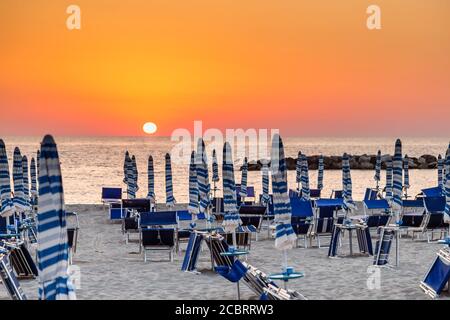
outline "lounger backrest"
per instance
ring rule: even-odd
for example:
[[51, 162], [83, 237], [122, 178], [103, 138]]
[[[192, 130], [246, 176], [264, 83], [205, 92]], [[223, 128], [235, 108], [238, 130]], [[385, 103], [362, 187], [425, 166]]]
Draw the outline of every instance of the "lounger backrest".
[[0, 215], [0, 233], [2, 234], [6, 234], [7, 232], [7, 222], [6, 217], [1, 217]]
[[149, 199], [144, 198], [142, 199], [123, 199], [122, 202], [122, 207], [126, 209], [132, 209], [137, 211], [138, 212], [147, 212], [151, 211], [151, 204]]
[[175, 229], [171, 228], [157, 228], [155, 229], [146, 229], [142, 230], [142, 244], [145, 248], [145, 246], [160, 246], [158, 245], [172, 247], [175, 245]]
[[424, 201], [421, 199], [418, 199], [414, 200], [403, 200], [403, 208], [424, 208]]
[[122, 188], [110, 187], [103, 187], [102, 190], [102, 200], [118, 200], [122, 199]]
[[[254, 186], [247, 186], [247, 195], [246, 197], [254, 198], [255, 197], [255, 193]], [[236, 187], [236, 193], [238, 198], [240, 198], [239, 194], [241, 189], [241, 186], [237, 184]]]
[[368, 188], [366, 188], [364, 199], [365, 200], [376, 200], [377, 198], [378, 191], [374, 189]]
[[140, 214], [140, 217], [139, 222], [141, 229], [142, 227], [153, 226], [159, 226], [176, 225], [178, 224], [177, 213], [176, 211], [166, 211], [164, 212], [145, 212]]
[[296, 197], [300, 197], [300, 192], [296, 190], [290, 189], [289, 190], [289, 197], [292, 198]]
[[390, 209], [389, 204], [386, 199], [380, 199], [378, 200], [363, 200], [363, 202], [367, 209], [372, 210], [386, 210]]
[[321, 194], [321, 190], [319, 189], [310, 189], [310, 197], [313, 198], [320, 198]]
[[265, 206], [253, 205], [246, 205], [244, 204], [240, 206], [239, 211], [240, 214], [263, 215], [264, 215], [267, 209]]
[[223, 211], [223, 206], [224, 202], [223, 198], [219, 197], [215, 197], [217, 198], [213, 198], [212, 203], [213, 207], [212, 212], [215, 213], [222, 213]]
[[422, 189], [422, 192], [425, 197], [439, 197], [443, 195], [442, 188], [438, 187], [432, 187], [434, 188], [430, 188]]
[[311, 217], [314, 215], [312, 206], [311, 201], [305, 201], [300, 198], [296, 197], [290, 199], [292, 211], [292, 216], [299, 217]]
[[334, 190], [334, 198], [337, 199], [343, 198], [343, 191], [341, 190]]
[[242, 222], [241, 226], [248, 226], [252, 225], [253, 226], [258, 230], [260, 227], [262, 220], [262, 216], [258, 215], [241, 215], [240, 217]]
[[441, 197], [425, 197], [423, 198], [424, 202], [424, 205], [427, 211], [427, 212], [434, 213], [439, 213], [444, 211], [446, 202], [445, 197], [439, 196]]

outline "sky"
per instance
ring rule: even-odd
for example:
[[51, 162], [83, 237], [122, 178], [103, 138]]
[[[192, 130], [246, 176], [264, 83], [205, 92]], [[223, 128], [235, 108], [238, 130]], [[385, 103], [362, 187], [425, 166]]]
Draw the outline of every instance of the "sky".
[[[59, 135], [101, 135], [128, 136], [143, 135], [142, 125], [150, 120], [158, 125], [157, 135], [169, 135], [177, 128], [192, 129], [194, 120], [203, 121], [203, 129], [257, 128], [278, 129], [285, 136], [450, 136], [450, 11], [450, 1], [446, 0], [313, 0], [249, 0], [241, 1], [219, 0], [74, 0], [68, 1], [28, 0], [1, 0], [0, 8], [0, 135], [38, 135], [48, 133]], [[66, 26], [66, 9], [72, 3], [81, 8], [81, 30], [68, 30]], [[366, 8], [375, 3], [381, 8], [381, 30], [368, 30]]]

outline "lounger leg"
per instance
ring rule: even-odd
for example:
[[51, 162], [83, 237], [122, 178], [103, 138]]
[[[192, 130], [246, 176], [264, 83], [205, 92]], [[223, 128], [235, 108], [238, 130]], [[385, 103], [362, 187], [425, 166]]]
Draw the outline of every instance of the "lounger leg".
[[317, 235], [317, 241], [319, 250], [321, 247], [320, 239], [320, 235]]
[[147, 251], [144, 247], [144, 262], [147, 262]]

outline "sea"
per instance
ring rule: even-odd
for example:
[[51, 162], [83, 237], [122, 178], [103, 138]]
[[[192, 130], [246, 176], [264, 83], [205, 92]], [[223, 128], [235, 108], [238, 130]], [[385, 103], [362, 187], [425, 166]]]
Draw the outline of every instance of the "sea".
[[[139, 187], [138, 197], [145, 197], [147, 193], [147, 160], [149, 155], [153, 155], [155, 175], [155, 191], [158, 203], [165, 203], [164, 155], [174, 151], [179, 143], [168, 137], [73, 137], [55, 136], [60, 157], [66, 204], [101, 204], [101, 189], [105, 186], [126, 188], [123, 182], [123, 169], [124, 155], [127, 150], [136, 157], [139, 175], [138, 183]], [[315, 138], [299, 137], [285, 137], [284, 142], [286, 157], [296, 157], [299, 151], [307, 155], [341, 155], [345, 152], [356, 155], [367, 154], [373, 155], [379, 150], [384, 154], [393, 154], [396, 137], [360, 137], [356, 138], [334, 137], [319, 137]], [[403, 153], [415, 158], [425, 154], [436, 155], [444, 155], [449, 142], [448, 138], [402, 137]], [[174, 196], [178, 203], [188, 203], [188, 167], [189, 151], [178, 160], [172, 162]], [[36, 156], [42, 137], [7, 136], [2, 138], [5, 142], [11, 166], [14, 147], [19, 147], [22, 153], [30, 159]], [[437, 186], [437, 170], [410, 170], [410, 188], [408, 193], [414, 197], [422, 188]], [[355, 200], [362, 200], [366, 187], [375, 187], [374, 170], [352, 170], [353, 196]], [[342, 189], [342, 174], [340, 170], [325, 170], [322, 197], [329, 197], [333, 190]], [[262, 191], [260, 171], [253, 171], [248, 174], [248, 185], [253, 185], [258, 195]], [[212, 149], [217, 149], [220, 163], [222, 146], [211, 143], [206, 146], [210, 164]], [[243, 160], [235, 158], [235, 175], [236, 183], [240, 183], [241, 175], [239, 168]], [[289, 188], [296, 189], [295, 171], [288, 171]], [[310, 170], [310, 187], [315, 188], [317, 184], [317, 170]], [[258, 154], [252, 153], [248, 144], [246, 148], [249, 161], [257, 160]], [[217, 195], [221, 195], [222, 179], [217, 183]], [[385, 172], [382, 172], [381, 186], [385, 185]]]

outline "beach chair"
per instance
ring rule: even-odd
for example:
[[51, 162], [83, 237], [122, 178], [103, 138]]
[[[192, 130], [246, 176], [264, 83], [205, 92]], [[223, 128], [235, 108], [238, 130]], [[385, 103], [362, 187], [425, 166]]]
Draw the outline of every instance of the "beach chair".
[[8, 255], [8, 250], [4, 248], [0, 248], [0, 277], [5, 288], [8, 294], [12, 300], [27, 300], [27, 298], [21, 287], [19, 282], [11, 266]]
[[308, 234], [309, 239], [310, 237], [310, 245], [314, 237], [317, 241], [318, 248], [321, 248], [321, 243], [320, 239], [324, 236], [331, 237], [333, 232], [333, 228], [335, 223], [341, 223], [344, 218], [337, 213], [342, 210], [343, 204], [343, 198], [337, 198], [335, 199], [318, 199], [314, 201], [314, 216], [313, 223], [310, 228]]
[[[403, 200], [401, 219], [403, 227], [414, 228], [420, 227], [423, 220], [425, 212], [424, 202], [423, 199], [417, 199], [413, 200]], [[408, 234], [408, 228], [407, 231]]]
[[[189, 210], [180, 210], [176, 211], [178, 222], [179, 224], [177, 232], [177, 250], [180, 254], [181, 248], [180, 244], [183, 243], [188, 243], [192, 232], [193, 231], [191, 227], [187, 228], [181, 228], [180, 225], [182, 223], [190, 223], [192, 220], [192, 215], [187, 211]], [[199, 213], [196, 217], [196, 223], [201, 222], [199, 221], [205, 222], [205, 228], [206, 226], [206, 217], [204, 213]]]
[[143, 212], [151, 212], [151, 204], [149, 199], [144, 198], [142, 199], [122, 199], [122, 208], [126, 214], [122, 220], [122, 233], [124, 234], [126, 243], [128, 244], [129, 238], [130, 233], [140, 233], [138, 219], [138, 215]]
[[394, 230], [383, 227], [379, 227], [377, 231], [379, 238], [376, 243], [375, 249], [374, 260], [373, 264], [377, 266], [384, 266], [388, 265], [389, 261], [389, 257], [393, 239], [395, 234]]
[[16, 239], [12, 239], [10, 240], [3, 240], [1, 244], [4, 249], [8, 250], [11, 264], [16, 275], [18, 279], [33, 279], [38, 276], [38, 271], [35, 263], [27, 247], [23, 241]]
[[426, 235], [428, 243], [434, 241], [433, 236], [436, 231], [440, 233], [440, 239], [448, 233], [448, 225], [444, 221], [444, 212], [446, 201], [445, 197], [441, 196], [437, 197], [427, 197], [429, 196], [423, 198], [425, 210], [421, 225], [418, 227], [414, 227], [408, 228], [408, 232], [412, 232], [412, 239], [415, 240], [415, 234], [419, 232], [422, 236]]
[[356, 216], [352, 218], [358, 218], [363, 222], [370, 228], [377, 228], [381, 226], [386, 226], [389, 222], [391, 216], [390, 213], [390, 207], [388, 202], [384, 199], [380, 199], [376, 200], [363, 200], [364, 217], [358, 217]]
[[300, 198], [296, 197], [294, 198], [290, 198], [291, 208], [292, 208], [291, 223], [294, 230], [297, 236], [297, 248], [298, 246], [298, 239], [303, 237], [304, 244], [304, 248], [307, 248], [307, 240], [309, 229], [311, 225], [314, 215], [313, 209], [311, 201], [305, 201]]
[[239, 212], [242, 223], [240, 226], [247, 227], [250, 233], [255, 235], [255, 240], [258, 241], [258, 235], [260, 232], [262, 225], [263, 218], [266, 213], [267, 209], [265, 206], [255, 205], [240, 205]]
[[332, 192], [330, 196], [330, 199], [342, 199], [343, 197], [343, 190], [332, 190]]
[[[244, 284], [261, 299], [268, 300], [292, 300], [305, 299], [305, 297], [296, 291], [283, 289], [277, 286], [274, 282], [270, 280], [268, 276], [260, 270], [251, 265], [246, 262], [242, 262], [242, 265], [246, 267], [247, 270], [241, 279]], [[205, 234], [204, 238], [209, 249], [211, 250], [213, 262], [214, 266], [226, 266], [231, 267], [237, 259], [232, 257], [222, 256], [221, 253], [229, 251], [229, 246], [221, 235]]]
[[177, 246], [177, 241], [176, 236], [178, 228], [178, 219], [176, 211], [166, 211], [162, 212], [144, 212], [139, 214], [139, 219], [138, 221], [140, 233], [140, 247], [144, 254], [144, 262], [147, 262], [147, 251], [155, 250], [156, 251], [164, 250], [169, 252], [170, 261], [173, 262], [173, 253]]
[[446, 286], [449, 282], [450, 278], [450, 247], [444, 247], [437, 252], [437, 257], [428, 271], [424, 279], [420, 284], [420, 288], [429, 296], [434, 299], [438, 298]]
[[102, 198], [101, 200], [103, 204], [108, 205], [115, 203], [120, 203], [122, 199], [122, 188], [118, 187], [103, 187], [102, 190]]
[[[245, 198], [244, 204], [250, 205], [254, 203], [255, 201], [255, 191], [253, 186], [247, 186], [247, 195]], [[238, 208], [242, 203], [242, 199], [240, 195], [239, 194], [241, 189], [239, 184], [237, 184], [236, 187], [236, 192], [237, 202]], [[253, 200], [248, 200], [246, 199], [250, 198]]]

